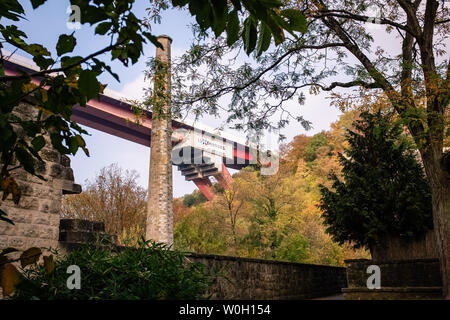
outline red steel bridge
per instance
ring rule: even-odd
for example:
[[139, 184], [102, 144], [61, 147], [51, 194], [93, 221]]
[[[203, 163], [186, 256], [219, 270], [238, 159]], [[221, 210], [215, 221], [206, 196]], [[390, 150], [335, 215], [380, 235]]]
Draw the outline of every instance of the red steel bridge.
[[[172, 154], [173, 164], [177, 166], [186, 180], [193, 181], [209, 201], [215, 196], [209, 188], [213, 185], [210, 179], [211, 175], [225, 188], [230, 184], [232, 178], [227, 168], [240, 169], [254, 163], [256, 155], [252, 153], [250, 147], [242, 140], [227, 133], [217, 132], [213, 129], [196, 122], [172, 120], [173, 133], [172, 140], [173, 150]], [[152, 112], [146, 111], [136, 122], [136, 115], [133, 111], [133, 106], [122, 97], [106, 89], [104, 93], [100, 95], [99, 99], [93, 99], [87, 102], [86, 106], [74, 105], [71, 120], [88, 127], [146, 146], [151, 148]], [[5, 75], [17, 75], [22, 72], [33, 73], [40, 70], [35, 66], [33, 61], [17, 55], [12, 55], [9, 59], [4, 61]], [[39, 79], [32, 79], [37, 84], [41, 83]]]

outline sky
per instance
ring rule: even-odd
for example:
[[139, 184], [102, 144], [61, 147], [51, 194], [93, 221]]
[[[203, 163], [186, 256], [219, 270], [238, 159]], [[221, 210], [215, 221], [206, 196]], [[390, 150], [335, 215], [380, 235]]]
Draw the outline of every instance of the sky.
[[[76, 183], [85, 184], [86, 179], [93, 180], [100, 169], [113, 163], [117, 163], [120, 167], [126, 170], [136, 170], [139, 175], [138, 183], [143, 187], [148, 188], [148, 177], [150, 153], [150, 149], [132, 142], [89, 128], [84, 128], [91, 134], [85, 138], [90, 154], [89, 158], [81, 151], [71, 158]], [[34, 11], [29, 1], [20, 1], [25, 10], [27, 20], [22, 20], [17, 23], [19, 28], [27, 34], [29, 41], [43, 44], [56, 57], [55, 48], [59, 35], [63, 33], [68, 34], [74, 32], [65, 26], [70, 14], [65, 13], [69, 6], [69, 0], [48, 0], [44, 5]], [[98, 79], [103, 83], [107, 84], [107, 88], [117, 92], [122, 95], [134, 99], [140, 99], [143, 95], [142, 89], [151, 84], [144, 80], [143, 72], [146, 68], [147, 59], [154, 56], [156, 49], [153, 44], [145, 44], [144, 49], [144, 54], [137, 63], [126, 68], [120, 62], [110, 62], [108, 54], [102, 57], [120, 77], [120, 83], [108, 74], [103, 75]], [[290, 108], [301, 108], [301, 115], [312, 123], [313, 129], [306, 131], [297, 123], [291, 123], [281, 133], [287, 137], [286, 143], [299, 134], [305, 134], [312, 135], [321, 131], [329, 129], [331, 123], [337, 120], [341, 112], [335, 108], [331, 106], [326, 94], [310, 95], [306, 93], [305, 105], [299, 106], [297, 102], [290, 103]], [[165, 34], [172, 38], [172, 59], [182, 54], [189, 48], [192, 38], [189, 25], [195, 21], [186, 10], [170, 9], [163, 12], [161, 24], [152, 25], [152, 33], [156, 35]], [[75, 33], [78, 42], [73, 54], [84, 56], [103, 48], [109, 44], [109, 38], [105, 36], [94, 35], [94, 29], [87, 25], [83, 25]], [[185, 181], [183, 176], [174, 167], [173, 174], [173, 191], [175, 197], [179, 197], [196, 189], [194, 183]], [[147, 0], [137, 0], [133, 11], [138, 18], [146, 16]], [[219, 127], [222, 123], [222, 119], [207, 117], [199, 121], [213, 127]], [[224, 130], [238, 136], [244, 133], [228, 129]], [[19, 54], [27, 57], [27, 53], [21, 52]]]

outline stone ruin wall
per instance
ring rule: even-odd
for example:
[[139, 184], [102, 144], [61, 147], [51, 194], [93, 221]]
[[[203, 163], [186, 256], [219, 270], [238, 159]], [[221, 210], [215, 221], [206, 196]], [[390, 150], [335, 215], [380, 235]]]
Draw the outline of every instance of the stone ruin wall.
[[[0, 207], [16, 225], [12, 225], [0, 220], [0, 248], [12, 247], [23, 250], [33, 247], [51, 247], [56, 248], [58, 244], [60, 217], [62, 198], [64, 194], [81, 193], [81, 186], [74, 183], [74, 176], [70, 164], [70, 159], [53, 148], [49, 138], [46, 138], [47, 142], [45, 147], [39, 152], [44, 161], [37, 164], [36, 173], [41, 175], [48, 180], [46, 182], [28, 173], [21, 168], [10, 172], [20, 186], [22, 194], [19, 204], [15, 205], [11, 199], [11, 195], [4, 201], [0, 201]], [[22, 103], [16, 108], [15, 113], [25, 119], [30, 119], [37, 116], [37, 109], [28, 104]]]

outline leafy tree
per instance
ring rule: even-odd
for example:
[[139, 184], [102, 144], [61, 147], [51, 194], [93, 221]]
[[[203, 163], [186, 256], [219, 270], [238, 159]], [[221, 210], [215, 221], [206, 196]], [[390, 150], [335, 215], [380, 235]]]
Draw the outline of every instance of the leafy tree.
[[[298, 39], [291, 38], [278, 47], [268, 51], [254, 60], [242, 59], [233, 50], [241, 48], [243, 44], [239, 42], [229, 50], [224, 46], [225, 40], [221, 38], [213, 40], [199, 33], [191, 50], [181, 60], [175, 70], [177, 80], [173, 85], [173, 102], [181, 111], [185, 108], [199, 115], [207, 113], [218, 114], [221, 109], [229, 113], [226, 121], [238, 128], [254, 129], [276, 127], [283, 127], [291, 120], [298, 120], [302, 126], [308, 128], [310, 123], [291, 108], [287, 108], [286, 103], [294, 99], [304, 103], [304, 89], [309, 88], [312, 93], [329, 92], [335, 104], [342, 108], [361, 102], [370, 102], [383, 96], [406, 124], [418, 147], [432, 190], [434, 227], [441, 266], [443, 283], [443, 295], [450, 299], [450, 153], [442, 148], [449, 135], [450, 68], [446, 38], [450, 30], [449, 8], [445, 1], [429, 0], [351, 1], [319, 0], [315, 1], [285, 1], [285, 7], [299, 9], [307, 18], [309, 30]], [[220, 100], [220, 110], [218, 106], [220, 97], [226, 94], [230, 95], [228, 100]], [[228, 108], [222, 104], [229, 101]], [[205, 73], [198, 72], [201, 66]], [[275, 114], [277, 121], [272, 121]]]
[[174, 231], [174, 246], [176, 250], [189, 251], [199, 253], [222, 254], [228, 254], [231, 241], [228, 241], [229, 235], [229, 226], [227, 229], [227, 215], [207, 207], [207, 204], [200, 204], [192, 209], [186, 216], [175, 224]]
[[[228, 208], [223, 198], [225, 189], [217, 195], [213, 201], [177, 209], [177, 219], [175, 223], [174, 245], [178, 249], [215, 254], [237, 255], [251, 258], [272, 259], [297, 262], [339, 265], [344, 265], [344, 259], [370, 257], [364, 249], [354, 249], [348, 244], [339, 245], [326, 233], [321, 212], [317, 206], [320, 196], [319, 184], [327, 182], [326, 177], [331, 169], [340, 171], [334, 152], [331, 156], [327, 145], [326, 152], [318, 151], [314, 166], [308, 166], [303, 159], [311, 137], [299, 136], [293, 140], [281, 155], [280, 167], [277, 174], [270, 176], [263, 176], [252, 167], [248, 167], [233, 175], [233, 181], [238, 191], [231, 203], [234, 208], [243, 203], [235, 220], [236, 244], [233, 235]], [[336, 123], [336, 131], [325, 132], [327, 138], [339, 135], [342, 130], [342, 124]], [[348, 122], [348, 116], [343, 115], [344, 123]], [[334, 147], [332, 140], [327, 140], [327, 144]], [[177, 204], [182, 199], [174, 199]]]
[[93, 181], [86, 181], [85, 189], [82, 194], [74, 195], [68, 195], [64, 197], [63, 202], [61, 216], [65, 218], [81, 219], [104, 222], [106, 233], [117, 235], [120, 241], [124, 240], [133, 236], [136, 240], [141, 238], [145, 233], [145, 225], [147, 210], [147, 191], [138, 185], [137, 180], [139, 176], [135, 170], [131, 171], [121, 169], [116, 163], [109, 166], [102, 168]]
[[308, 162], [314, 161], [317, 157], [317, 152], [320, 147], [327, 145], [327, 140], [324, 134], [322, 133], [318, 133], [312, 137], [310, 142], [308, 146], [306, 147], [305, 152], [305, 160]]
[[342, 166], [342, 181], [335, 174], [331, 175], [333, 183], [332, 190], [322, 186], [321, 191], [322, 197], [320, 206], [324, 213], [325, 222], [328, 226], [327, 230], [336, 242], [342, 243], [351, 241], [358, 247], [366, 247], [372, 249], [376, 246], [383, 246], [386, 237], [393, 235], [409, 238], [415, 237], [432, 228], [431, 197], [430, 189], [422, 168], [416, 160], [414, 150], [402, 136], [402, 126], [398, 123], [392, 125], [381, 113], [371, 114], [366, 112], [361, 114], [362, 119], [354, 123], [355, 131], [348, 130], [347, 139], [349, 145], [344, 154], [339, 154], [340, 162]]
[[206, 197], [198, 190], [195, 190], [193, 193], [185, 195], [183, 198], [183, 205], [189, 208], [195, 205], [208, 201]]

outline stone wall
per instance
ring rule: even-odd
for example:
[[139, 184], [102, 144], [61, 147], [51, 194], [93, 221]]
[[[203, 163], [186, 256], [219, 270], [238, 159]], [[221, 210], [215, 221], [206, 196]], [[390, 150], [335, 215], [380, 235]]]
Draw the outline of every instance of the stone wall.
[[308, 299], [327, 296], [341, 293], [341, 289], [346, 286], [346, 268], [338, 267], [265, 260], [226, 256], [199, 254], [192, 254], [188, 257], [193, 261], [205, 264], [209, 270], [219, 269], [224, 271], [225, 277], [221, 277], [209, 291], [212, 299], [219, 299], [230, 300], [234, 299], [265, 300], [273, 300]]
[[[388, 299], [440, 299], [442, 295], [442, 283], [440, 271], [439, 259], [420, 259], [400, 260], [377, 262], [365, 259], [357, 259], [355, 260], [346, 260], [347, 270], [347, 278], [348, 288], [342, 289], [345, 299], [354, 299], [358, 300], [365, 299], [375, 300]], [[371, 274], [366, 273], [369, 265], [376, 265], [380, 267], [380, 289], [367, 289], [367, 279]]]
[[392, 236], [386, 239], [384, 247], [377, 248], [373, 248], [372, 253], [372, 259], [375, 261], [395, 261], [400, 260], [423, 259], [438, 259], [438, 252], [437, 252], [435, 235], [433, 230], [429, 230], [424, 235], [417, 239], [413, 240], [407, 240], [397, 237]]
[[[44, 177], [46, 182], [20, 169], [12, 170], [11, 174], [20, 186], [22, 191], [22, 196], [18, 205], [14, 205], [10, 195], [7, 200], [0, 202], [0, 208], [7, 213], [9, 218], [13, 220], [14, 226], [0, 220], [0, 248], [13, 247], [22, 250], [32, 247], [56, 247], [58, 243], [61, 202], [63, 194], [76, 193], [81, 193], [81, 186], [74, 184], [73, 172], [70, 166], [70, 158], [62, 155], [52, 147], [48, 138], [47, 143], [40, 153], [44, 161], [38, 164], [36, 172]], [[18, 115], [26, 119], [36, 115], [37, 110], [29, 105], [21, 104], [14, 110]]]
[[[331, 295], [341, 293], [341, 288], [346, 287], [346, 268], [338, 267], [264, 260], [225, 256], [190, 253], [188, 257], [191, 261], [205, 264], [209, 271], [219, 270], [223, 276], [219, 277], [207, 294], [212, 299], [222, 299], [226, 300], [237, 299], [257, 300], [262, 299], [306, 299]], [[102, 246], [106, 247], [116, 244], [117, 238], [104, 234], [104, 227], [102, 223], [80, 220], [63, 219], [60, 226], [60, 241], [59, 246], [63, 253], [78, 249], [82, 243], [100, 240]]]

